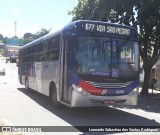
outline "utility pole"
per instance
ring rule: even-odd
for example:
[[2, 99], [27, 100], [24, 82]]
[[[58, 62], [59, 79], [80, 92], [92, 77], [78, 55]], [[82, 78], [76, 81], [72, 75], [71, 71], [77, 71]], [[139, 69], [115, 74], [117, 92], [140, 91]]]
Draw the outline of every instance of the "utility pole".
[[16, 36], [17, 28], [17, 22], [15, 20], [15, 37], [18, 37]]

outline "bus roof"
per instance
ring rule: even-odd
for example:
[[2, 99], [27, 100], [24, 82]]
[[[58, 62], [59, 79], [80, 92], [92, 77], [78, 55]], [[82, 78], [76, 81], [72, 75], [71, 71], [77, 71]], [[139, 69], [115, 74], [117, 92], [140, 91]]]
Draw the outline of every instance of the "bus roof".
[[118, 26], [116, 27], [120, 26], [118, 27], [124, 27], [132, 29], [136, 29], [136, 28], [122, 24], [113, 23], [100, 21], [86, 20], [79, 20], [71, 22], [67, 25], [63, 27], [65, 28], [62, 29], [67, 29], [69, 27], [75, 26], [79, 24], [80, 24], [84, 23], [82, 24], [87, 23], [91, 23], [100, 24], [104, 24], [114, 26]]
[[37, 39], [36, 39], [33, 41], [27, 44], [22, 47], [21, 48], [21, 49], [26, 48], [34, 44], [39, 43], [44, 40], [52, 37], [52, 36], [60, 34], [62, 30], [58, 30], [60, 31], [50, 33], [43, 36]]
[[[50, 33], [31, 42], [23, 46], [22, 48], [26, 48], [36, 43], [38, 43], [44, 40], [51, 38], [52, 36], [56, 36], [56, 35], [60, 34], [65, 31], [71, 29], [70, 32], [73, 32], [73, 28], [77, 28], [77, 26], [80, 27], [76, 30], [80, 33], [84, 32], [88, 32], [89, 33], [94, 31], [101, 33], [103, 32], [103, 27], [111, 27], [110, 28], [110, 29], [108, 28], [108, 31], [109, 29], [111, 33], [108, 34], [118, 34], [116, 33], [112, 33], [114, 32], [114, 28], [118, 28], [123, 29], [123, 28], [127, 30], [128, 29], [135, 32], [134, 33], [135, 35], [137, 31], [136, 28], [129, 26], [118, 24], [106, 22], [97, 21], [87, 20], [76, 20], [78, 21], [71, 22], [65, 26], [60, 30], [55, 32]], [[99, 30], [99, 31], [96, 30], [98, 29], [93, 29], [92, 24], [96, 25], [100, 27]], [[88, 29], [86, 29], [84, 25], [87, 25], [85, 24], [89, 24]], [[103, 34], [106, 34], [106, 30], [105, 33]]]

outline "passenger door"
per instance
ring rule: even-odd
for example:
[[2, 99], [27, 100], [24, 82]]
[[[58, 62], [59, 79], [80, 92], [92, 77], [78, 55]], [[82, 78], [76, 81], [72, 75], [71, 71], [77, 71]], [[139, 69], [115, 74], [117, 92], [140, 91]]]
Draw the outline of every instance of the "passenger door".
[[70, 81], [71, 65], [70, 61], [71, 59], [70, 60], [71, 54], [71, 44], [70, 39], [66, 38], [63, 41], [63, 47], [62, 51], [63, 57], [61, 62], [62, 66], [61, 67], [62, 75], [61, 79], [62, 77], [62, 89], [61, 93], [62, 91], [61, 95], [62, 94], [61, 98], [64, 102], [69, 103], [70, 103], [71, 97], [71, 90], [72, 92], [70, 85]]
[[40, 63], [35, 63], [35, 73], [36, 77], [35, 75], [36, 83], [36, 90], [41, 93], [41, 85], [42, 71], [42, 64]]

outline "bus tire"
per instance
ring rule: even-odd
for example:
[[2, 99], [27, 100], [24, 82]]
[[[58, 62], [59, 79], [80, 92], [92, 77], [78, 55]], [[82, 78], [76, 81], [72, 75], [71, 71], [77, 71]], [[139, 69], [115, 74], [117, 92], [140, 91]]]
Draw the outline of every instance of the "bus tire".
[[26, 76], [25, 81], [25, 88], [28, 92], [30, 90], [28, 80]]
[[20, 75], [20, 84], [22, 84], [22, 75]]
[[50, 88], [50, 97], [54, 105], [54, 106], [59, 107], [60, 105], [60, 104], [57, 99], [57, 92], [55, 84], [51, 83]]

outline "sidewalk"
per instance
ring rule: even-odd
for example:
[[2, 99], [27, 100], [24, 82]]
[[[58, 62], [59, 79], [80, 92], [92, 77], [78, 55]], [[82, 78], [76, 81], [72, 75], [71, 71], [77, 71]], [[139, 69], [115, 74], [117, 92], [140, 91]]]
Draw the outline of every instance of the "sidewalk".
[[[3, 126], [1, 127], [10, 126], [15, 126], [13, 124], [6, 120], [0, 117], [0, 127]], [[0, 135], [28, 135], [24, 133], [19, 133], [18, 131], [18, 133], [4, 132], [0, 132]]]
[[147, 96], [141, 96], [140, 94], [138, 101], [138, 105], [134, 107], [137, 108], [144, 110], [148, 112], [160, 113], [160, 91], [158, 90], [153, 90], [153, 93], [152, 95], [152, 91], [150, 88], [149, 91], [149, 95]]
[[[7, 120], [5, 119], [0, 116], [0, 127], [3, 126], [15, 126]], [[25, 133], [18, 133], [20, 132], [15, 133], [7, 132], [1, 132], [1, 127], [0, 130], [0, 135], [29, 135]], [[6, 58], [4, 57], [0, 57], [0, 64], [5, 65], [6, 63], [5, 62]]]
[[[128, 105], [126, 106], [120, 105], [114, 106], [114, 108], [121, 109], [127, 109], [131, 110], [129, 109], [141, 110], [147, 113], [159, 114], [160, 112], [160, 91], [158, 90], [153, 90], [153, 95], [152, 92], [152, 91], [150, 88], [149, 90], [149, 94], [144, 96], [143, 96], [139, 94], [137, 105], [133, 106]], [[141, 87], [139, 90], [139, 93], [141, 92]]]

